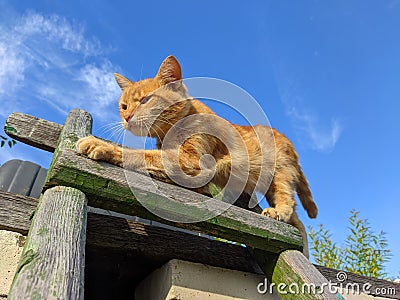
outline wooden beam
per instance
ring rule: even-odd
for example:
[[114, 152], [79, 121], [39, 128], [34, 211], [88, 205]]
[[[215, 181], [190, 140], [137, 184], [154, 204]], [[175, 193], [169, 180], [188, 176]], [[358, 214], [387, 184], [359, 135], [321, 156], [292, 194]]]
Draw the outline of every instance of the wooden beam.
[[0, 229], [13, 231], [18, 232], [24, 235], [27, 235], [30, 226], [31, 218], [32, 218], [38, 202], [38, 200], [30, 197], [24, 196], [2, 191], [0, 191]]
[[[4, 127], [6, 134], [16, 140], [40, 149], [45, 150], [50, 152], [54, 152], [58, 144], [59, 137], [63, 128], [63, 125], [35, 117], [30, 115], [15, 112], [10, 114]], [[119, 145], [117, 143], [111, 142], [115, 145]], [[91, 118], [89, 114], [87, 115]]]
[[[179, 231], [112, 216], [93, 213], [88, 213], [87, 224], [87, 248], [91, 251], [111, 254], [120, 252], [143, 255], [152, 259], [161, 265], [174, 258], [232, 269], [255, 273], [262, 272], [245, 247], [233, 244], [218, 241]], [[31, 225], [31, 220], [37, 205], [38, 200], [27, 196], [21, 196], [0, 191], [0, 228], [21, 233], [26, 235]], [[18, 216], [16, 222], [13, 216]]]
[[30, 115], [14, 112], [8, 117], [4, 127], [5, 133], [16, 140], [24, 143], [53, 153], [56, 146], [57, 146], [57, 142], [63, 126], [59, 124], [47, 121]]
[[9, 294], [7, 299], [47, 299], [51, 298], [62, 299], [83, 299], [85, 239], [86, 234], [87, 200], [83, 193], [75, 189], [67, 187], [55, 187], [46, 191], [40, 201], [37, 212], [34, 217], [32, 226], [29, 232], [16, 274]]
[[172, 259], [178, 259], [200, 263], [231, 269], [261, 274], [262, 272], [245, 247], [215, 240], [188, 233], [115, 217], [89, 213], [88, 215], [87, 238], [87, 244], [89, 251], [96, 251], [116, 253], [123, 252], [150, 258], [153, 264], [156, 263], [161, 265]]
[[[47, 187], [58, 185], [70, 186], [78, 189], [85, 193], [89, 199], [89, 205], [105, 209], [158, 221], [179, 227], [211, 235], [277, 253], [287, 249], [302, 249], [302, 239], [297, 229], [292, 226], [228, 204], [182, 188], [165, 183], [157, 181], [157, 187], [149, 183], [149, 177], [138, 173], [129, 172], [130, 184], [126, 181], [124, 170], [106, 163], [94, 161], [81, 156], [74, 151], [66, 150], [59, 152], [59, 156], [53, 163], [49, 171]], [[165, 220], [155, 215], [142, 205], [143, 201], [149, 207], [164, 215], [168, 214], [176, 220], [184, 220], [178, 223]], [[184, 223], [183, 221], [210, 215], [216, 215], [215, 217], [196, 223]], [[132, 191], [141, 195], [140, 203], [135, 197]]]

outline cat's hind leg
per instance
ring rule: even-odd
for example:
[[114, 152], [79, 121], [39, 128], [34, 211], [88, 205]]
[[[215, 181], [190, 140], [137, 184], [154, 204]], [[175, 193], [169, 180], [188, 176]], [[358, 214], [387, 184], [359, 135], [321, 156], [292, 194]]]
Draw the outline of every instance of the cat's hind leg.
[[294, 211], [296, 203], [294, 197], [294, 177], [289, 167], [288, 169], [283, 169], [275, 171], [274, 177], [268, 190], [265, 196], [271, 207], [264, 209], [262, 213], [263, 215], [288, 223]]

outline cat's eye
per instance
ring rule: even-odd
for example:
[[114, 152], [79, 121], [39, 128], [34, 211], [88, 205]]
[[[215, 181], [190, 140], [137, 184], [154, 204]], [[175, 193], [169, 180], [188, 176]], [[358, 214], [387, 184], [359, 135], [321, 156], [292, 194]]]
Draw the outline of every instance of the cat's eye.
[[151, 96], [146, 96], [148, 97], [144, 97], [140, 102], [142, 104], [144, 104], [148, 102], [151, 98]]
[[126, 104], [122, 104], [121, 106], [122, 110], [126, 110], [127, 109], [127, 105]]

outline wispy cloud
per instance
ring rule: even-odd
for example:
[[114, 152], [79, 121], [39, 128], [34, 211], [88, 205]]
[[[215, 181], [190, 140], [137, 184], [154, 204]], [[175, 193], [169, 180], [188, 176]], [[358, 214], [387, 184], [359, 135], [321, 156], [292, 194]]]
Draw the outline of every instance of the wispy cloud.
[[29, 12], [21, 17], [14, 26], [14, 31], [19, 37], [23, 36], [25, 40], [33, 36], [37, 36], [50, 42], [58, 44], [63, 49], [67, 51], [83, 54], [86, 56], [96, 55], [101, 53], [101, 46], [98, 40], [94, 38], [89, 39], [84, 36], [84, 26], [76, 22], [67, 20], [66, 18], [56, 15], [45, 16], [34, 12]]
[[291, 121], [301, 140], [308, 146], [315, 150], [322, 152], [331, 152], [338, 141], [343, 130], [343, 124], [337, 117], [331, 117], [328, 121], [322, 120], [315, 111], [308, 107], [300, 89], [296, 87], [293, 81], [280, 87], [281, 98], [286, 110], [286, 114], [290, 117]]
[[329, 152], [333, 150], [341, 134], [343, 127], [341, 123], [338, 119], [332, 118], [329, 124], [324, 124], [323, 122], [319, 121], [315, 114], [308, 112], [304, 109], [298, 110], [300, 109], [293, 106], [287, 109], [287, 113], [291, 118], [294, 125], [299, 132], [300, 136], [304, 136], [313, 149], [323, 152]]
[[[74, 107], [79, 107], [87, 110], [97, 117], [102, 119], [110, 117], [107, 107], [116, 104], [120, 92], [112, 73], [121, 70], [106, 57], [107, 51], [96, 38], [86, 36], [84, 25], [58, 15], [44, 15], [34, 12], [30, 12], [12, 19], [0, 21], [0, 84], [0, 116], [4, 117], [13, 111], [40, 108], [44, 103], [58, 112], [65, 114]], [[29, 100], [23, 98], [29, 96]]]

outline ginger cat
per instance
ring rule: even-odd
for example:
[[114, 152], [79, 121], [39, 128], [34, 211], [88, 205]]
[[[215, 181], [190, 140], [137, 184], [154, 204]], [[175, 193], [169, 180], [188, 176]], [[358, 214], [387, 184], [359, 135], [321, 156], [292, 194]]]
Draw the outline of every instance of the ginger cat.
[[[145, 150], [121, 148], [91, 136], [80, 139], [77, 144], [78, 151], [92, 159], [105, 161], [128, 169], [148, 172], [152, 177], [185, 186], [202, 193], [208, 193], [206, 178], [218, 186], [223, 187], [228, 183], [230, 174], [236, 172], [233, 181], [229, 185], [229, 189], [242, 184], [243, 191], [251, 195], [257, 190], [263, 193], [271, 207], [264, 209], [262, 215], [286, 222], [298, 228], [303, 238], [303, 252], [308, 258], [308, 247], [306, 231], [295, 210], [295, 190], [310, 218], [316, 218], [318, 210], [314, 202], [306, 179], [299, 164], [298, 156], [291, 142], [282, 134], [276, 130], [266, 126], [241, 126], [232, 124], [216, 115], [210, 108], [200, 101], [190, 97], [182, 81], [181, 67], [174, 56], [169, 56], [162, 62], [156, 77], [133, 82], [118, 74], [114, 75], [122, 91], [122, 95], [119, 101], [119, 110], [123, 127], [136, 135], [156, 137], [158, 150]], [[223, 144], [221, 140], [206, 131], [210, 125], [219, 137], [224, 137], [229, 140]], [[177, 145], [173, 146], [175, 141], [186, 134], [186, 138]], [[199, 178], [200, 183], [192, 184], [190, 178]], [[194, 134], [187, 136], [185, 130], [191, 129]], [[201, 172], [206, 169], [212, 169], [207, 173]], [[240, 178], [245, 178], [245, 182], [240, 183]]]

